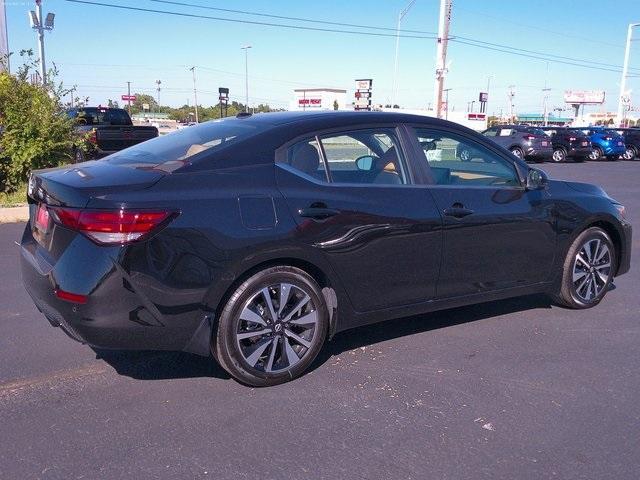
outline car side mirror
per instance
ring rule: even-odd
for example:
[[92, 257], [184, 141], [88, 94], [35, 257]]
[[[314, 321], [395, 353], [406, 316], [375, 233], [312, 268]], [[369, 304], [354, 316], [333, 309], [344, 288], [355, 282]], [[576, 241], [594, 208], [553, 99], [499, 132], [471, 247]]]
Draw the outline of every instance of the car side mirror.
[[370, 155], [359, 156], [355, 161], [357, 169], [359, 170], [364, 171], [370, 171], [373, 169], [374, 163], [374, 157]]
[[527, 174], [526, 185], [527, 190], [540, 190], [546, 188], [548, 184], [548, 177], [544, 171], [534, 168], [530, 168]]

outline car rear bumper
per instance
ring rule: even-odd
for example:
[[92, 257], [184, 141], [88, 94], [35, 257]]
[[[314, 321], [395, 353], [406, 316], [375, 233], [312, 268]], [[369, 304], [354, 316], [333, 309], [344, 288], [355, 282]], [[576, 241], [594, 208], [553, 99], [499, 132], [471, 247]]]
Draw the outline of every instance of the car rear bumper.
[[591, 154], [592, 150], [593, 149], [589, 146], [579, 146], [575, 147], [570, 147], [567, 151], [567, 156], [570, 157], [587, 157]]
[[525, 158], [528, 159], [542, 160], [547, 159], [552, 157], [553, 153], [553, 149], [551, 146], [545, 147], [533, 147], [533, 146], [526, 149], [525, 154]]
[[617, 145], [603, 145], [602, 147], [604, 155], [608, 156], [617, 155], [621, 155], [625, 153], [626, 149], [624, 145], [621, 146]]
[[[175, 306], [169, 297], [163, 305], [148, 296], [145, 290], [125, 269], [104, 252], [98, 253], [101, 248], [80, 235], [68, 249], [54, 262], [43, 248], [36, 243], [27, 225], [21, 244], [21, 256], [20, 261], [23, 284], [39, 310], [55, 326], [59, 326], [73, 339], [97, 348], [110, 349], [155, 350], [190, 350], [189, 346], [205, 315], [199, 303]], [[58, 298], [56, 289], [88, 296], [85, 304], [74, 303]], [[193, 352], [205, 354], [209, 352]]]

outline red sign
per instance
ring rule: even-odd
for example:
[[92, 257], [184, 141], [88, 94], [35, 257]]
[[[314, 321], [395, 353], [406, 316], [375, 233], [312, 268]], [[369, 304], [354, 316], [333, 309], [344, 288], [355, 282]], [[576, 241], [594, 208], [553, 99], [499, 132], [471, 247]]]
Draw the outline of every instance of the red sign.
[[134, 95], [122, 95], [121, 98], [124, 101], [136, 101], [136, 96]]
[[320, 105], [321, 103], [321, 99], [317, 98], [305, 99], [307, 98], [303, 98], [298, 100], [299, 105]]

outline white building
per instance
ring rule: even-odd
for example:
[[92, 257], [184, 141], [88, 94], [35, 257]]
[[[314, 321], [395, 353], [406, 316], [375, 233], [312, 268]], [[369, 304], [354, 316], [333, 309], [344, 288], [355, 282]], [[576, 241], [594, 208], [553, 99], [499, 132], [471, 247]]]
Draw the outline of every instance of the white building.
[[346, 95], [346, 90], [327, 88], [310, 88], [306, 89], [298, 89], [294, 90], [294, 98], [290, 103], [289, 110], [296, 111], [303, 111], [334, 110], [337, 103], [337, 109], [341, 110], [345, 109]]

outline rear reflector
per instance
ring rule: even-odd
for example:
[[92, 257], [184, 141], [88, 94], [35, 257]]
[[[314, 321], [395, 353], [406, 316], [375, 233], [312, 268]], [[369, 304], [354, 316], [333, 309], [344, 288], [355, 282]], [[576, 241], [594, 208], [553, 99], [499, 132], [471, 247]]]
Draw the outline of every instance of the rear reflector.
[[85, 210], [56, 207], [49, 207], [53, 214], [54, 219], [63, 226], [81, 232], [97, 243], [109, 245], [125, 244], [146, 238], [150, 234], [166, 224], [169, 220], [175, 216], [175, 212], [167, 211], [121, 210]]
[[56, 289], [55, 292], [56, 296], [61, 299], [69, 302], [81, 304], [86, 304], [88, 296], [64, 291], [65, 290]]

